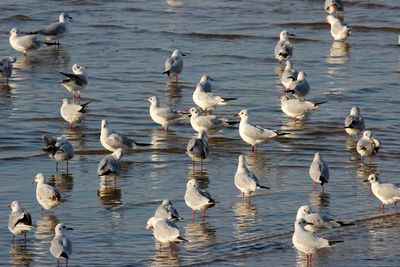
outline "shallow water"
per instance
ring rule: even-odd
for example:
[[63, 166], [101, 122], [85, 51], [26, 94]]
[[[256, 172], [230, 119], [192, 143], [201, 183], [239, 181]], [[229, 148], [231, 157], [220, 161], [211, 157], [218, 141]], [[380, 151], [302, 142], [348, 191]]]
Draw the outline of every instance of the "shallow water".
[[[211, 264], [220, 266], [243, 265], [256, 266], [305, 265], [305, 256], [297, 253], [291, 244], [291, 233], [297, 207], [309, 203], [316, 210], [344, 220], [357, 221], [355, 226], [329, 231], [321, 235], [346, 241], [331, 249], [322, 250], [314, 258], [314, 266], [395, 266], [399, 257], [399, 217], [390, 206], [385, 212], [391, 216], [380, 216], [379, 204], [363, 181], [371, 172], [379, 173], [384, 181], [398, 183], [399, 141], [399, 99], [397, 95], [400, 70], [397, 42], [400, 4], [395, 0], [367, 2], [359, 1], [345, 2], [345, 20], [354, 30], [347, 43], [332, 42], [321, 1], [220, 1], [133, 1], [128, 4], [111, 1], [73, 1], [68, 5], [63, 1], [52, 1], [53, 9], [37, 0], [2, 1], [0, 19], [2, 32], [7, 32], [13, 27], [19, 27], [21, 31], [31, 31], [55, 20], [60, 12], [66, 10], [73, 18], [72, 33], [63, 41], [59, 50], [45, 48], [15, 62], [15, 74], [9, 86], [0, 85], [0, 188], [0, 265], [52, 266], [55, 261], [48, 251], [56, 222], [64, 222], [75, 229], [70, 234], [74, 250], [69, 266], [147, 266]], [[156, 94], [163, 103], [181, 110], [192, 106], [192, 92], [202, 73], [208, 73], [214, 78], [213, 91], [220, 95], [240, 97], [231, 105], [217, 109], [216, 114], [229, 118], [243, 108], [249, 108], [251, 121], [268, 128], [285, 130], [293, 134], [262, 145], [257, 153], [251, 153], [249, 146], [240, 139], [237, 128], [227, 129], [210, 138], [211, 152], [202, 169], [197, 164], [195, 170], [185, 152], [187, 142], [194, 134], [188, 122], [173, 126], [172, 131], [165, 133], [149, 118], [147, 98]], [[312, 89], [308, 97], [313, 100], [328, 101], [301, 123], [295, 123], [280, 111], [278, 98], [283, 91], [277, 76], [281, 68], [272, 55], [279, 32], [284, 29], [296, 33], [293, 63], [296, 69], [305, 70]], [[108, 118], [111, 128], [142, 141], [153, 143], [153, 147], [129, 152], [123, 157], [123, 176], [117, 182], [117, 188], [102, 188], [96, 173], [98, 161], [107, 153], [99, 143], [100, 120]], [[62, 78], [56, 71], [68, 71], [73, 63], [88, 65], [90, 83], [82, 93], [82, 102], [91, 101], [90, 110], [83, 123], [71, 131], [59, 114], [62, 98], [71, 97], [58, 83]], [[176, 246], [173, 255], [166, 249], [160, 253], [152, 235], [144, 229], [146, 222], [163, 198], [172, 199], [184, 220], [177, 223], [190, 243]], [[349, 141], [343, 129], [343, 121], [354, 104], [359, 106], [366, 120], [366, 127], [374, 132], [383, 145], [371, 164], [361, 163], [355, 148], [356, 141]], [[233, 183], [239, 153], [245, 153], [251, 168], [271, 190], [257, 192], [249, 205], [242, 205], [240, 195]], [[204, 223], [198, 215], [193, 225], [190, 219], [191, 213], [183, 199], [188, 178], [195, 178], [221, 203], [208, 211]], [[41, 151], [43, 134], [64, 135], [73, 142], [77, 154], [70, 163], [69, 174], [65, 173], [63, 163], [60, 172], [55, 172], [55, 163]], [[9, 213], [7, 205], [16, 199], [30, 212], [37, 227], [36, 231], [29, 233], [26, 248], [20, 240], [11, 244], [11, 235], [6, 227]], [[37, 172], [43, 172], [60, 190], [65, 200], [54, 213], [48, 212], [41, 216], [31, 181]], [[315, 152], [320, 152], [329, 165], [331, 177], [325, 193], [314, 192], [308, 169]], [[185, 52], [183, 78], [177, 85], [162, 75], [164, 61], [176, 46]], [[0, 56], [16, 55], [5, 36], [0, 39]]]

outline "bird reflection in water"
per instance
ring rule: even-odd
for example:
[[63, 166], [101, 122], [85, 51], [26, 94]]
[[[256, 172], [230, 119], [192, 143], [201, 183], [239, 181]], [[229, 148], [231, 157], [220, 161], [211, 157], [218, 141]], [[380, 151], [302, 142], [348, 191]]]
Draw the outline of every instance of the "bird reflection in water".
[[159, 251], [158, 248], [157, 242], [155, 242], [155, 246], [157, 247], [155, 254], [150, 264], [150, 266], [181, 266], [181, 260], [179, 256], [180, 248], [180, 246], [174, 246], [173, 250], [165, 250]]
[[[346, 147], [346, 150], [351, 151], [356, 151], [357, 141], [358, 140], [353, 140], [348, 138], [348, 140], [347, 138], [345, 143]], [[351, 159], [359, 158], [360, 157], [352, 157]], [[358, 156], [358, 154], [356, 155]]]
[[187, 177], [187, 180], [194, 179], [196, 179], [199, 184], [200, 189], [204, 189], [208, 188], [210, 182], [209, 178], [209, 174], [207, 170], [208, 169], [193, 169], [191, 164], [189, 170]]
[[9, 266], [30, 266], [30, 265], [33, 261], [31, 258], [31, 250], [29, 246], [29, 245], [22, 243], [19, 244], [15, 242], [11, 244], [9, 254]]
[[97, 196], [99, 197], [99, 200], [106, 210], [114, 207], [119, 207], [123, 205], [122, 200], [121, 202], [122, 194], [121, 189], [115, 186], [109, 186], [107, 180], [106, 182], [104, 178], [100, 178], [100, 186], [97, 192]]
[[235, 220], [234, 225], [238, 233], [235, 235], [240, 239], [246, 235], [246, 229], [252, 226], [253, 225], [257, 224], [257, 218], [258, 210], [255, 206], [251, 205], [249, 205], [246, 203], [239, 202], [235, 204], [233, 208], [235, 216]]
[[217, 242], [216, 233], [216, 229], [207, 222], [203, 221], [198, 223], [189, 223], [184, 226], [183, 227], [185, 231], [185, 238], [189, 240], [189, 243], [184, 244], [189, 250], [196, 251], [200, 248], [204, 248], [203, 253], [207, 255], [206, 249], [212, 249], [211, 246]]
[[182, 91], [183, 87], [182, 83], [173, 81], [168, 81], [166, 85], [166, 90], [167, 104], [171, 106], [174, 106], [180, 103], [182, 98]]
[[[73, 175], [70, 173], [55, 173], [57, 174], [51, 176], [48, 181], [49, 184], [56, 187], [61, 193], [72, 192], [73, 188]], [[66, 195], [62, 193], [63, 199], [66, 199]]]
[[350, 45], [348, 43], [341, 41], [333, 41], [330, 49], [329, 54], [327, 57], [326, 62], [330, 64], [345, 64], [349, 61], [350, 57], [349, 53], [350, 49]]
[[38, 239], [38, 242], [35, 242], [35, 249], [36, 253], [34, 254], [38, 254], [44, 256], [44, 255], [48, 255], [50, 244], [51, 241], [54, 236], [54, 232], [55, 227], [59, 222], [56, 216], [54, 215], [43, 215], [38, 219], [37, 223], [36, 232], [34, 233], [34, 237]]
[[78, 127], [70, 128], [71, 127], [67, 127], [63, 129], [63, 135], [70, 141], [73, 146], [76, 151], [84, 146], [84, 132], [82, 128]]
[[70, 56], [68, 51], [69, 50], [61, 46], [59, 48], [51, 47], [44, 49], [35, 54], [24, 57], [19, 57], [13, 65], [15, 69], [30, 70], [34, 72], [43, 72], [48, 71], [49, 67], [53, 67], [55, 69], [63, 68], [67, 68], [70, 61]]
[[[358, 169], [357, 170], [357, 176], [363, 180], [367, 179], [370, 174], [379, 174], [379, 170], [377, 165], [375, 164], [366, 164], [363, 162], [361, 162]], [[359, 157], [358, 158], [359, 160]]]
[[319, 192], [313, 191], [309, 196], [310, 203], [315, 206], [319, 208], [326, 207], [328, 207], [330, 203], [330, 198], [329, 193], [325, 192]]

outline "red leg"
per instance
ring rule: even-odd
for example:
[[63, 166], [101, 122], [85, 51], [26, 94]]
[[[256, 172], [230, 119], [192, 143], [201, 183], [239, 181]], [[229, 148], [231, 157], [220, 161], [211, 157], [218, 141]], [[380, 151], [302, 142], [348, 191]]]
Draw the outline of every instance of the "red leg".
[[397, 202], [395, 202], [394, 205], [397, 211], [398, 208], [397, 205]]
[[252, 152], [255, 152], [255, 145], [252, 145]]
[[170, 246], [170, 250], [173, 255], [173, 243], [171, 242], [169, 242]]
[[162, 249], [162, 243], [160, 242], [159, 249], [160, 253]]
[[382, 203], [381, 208], [382, 211], [384, 211], [384, 206], [386, 205]]
[[314, 180], [314, 191], [316, 191], [316, 182]]
[[250, 207], [251, 203], [251, 192], [249, 192], [248, 195], [248, 204]]
[[192, 210], [192, 222], [194, 222], [194, 218], [195, 212], [196, 211]]
[[242, 202], [244, 202], [245, 194], [246, 193], [242, 192]]

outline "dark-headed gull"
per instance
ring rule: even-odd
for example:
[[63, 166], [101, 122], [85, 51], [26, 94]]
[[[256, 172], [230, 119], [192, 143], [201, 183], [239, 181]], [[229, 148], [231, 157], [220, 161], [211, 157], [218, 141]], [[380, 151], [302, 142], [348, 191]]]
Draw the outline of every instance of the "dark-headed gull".
[[204, 111], [207, 112], [207, 111], [211, 111], [217, 107], [218, 106], [227, 105], [230, 101], [235, 100], [238, 98], [224, 97], [217, 96], [210, 92], [206, 92], [203, 87], [204, 86], [198, 85], [197, 85], [195, 90], [193, 93], [193, 99], [194, 103]]
[[68, 261], [72, 253], [72, 243], [66, 234], [67, 229], [68, 230], [74, 230], [71, 228], [66, 227], [64, 223], [59, 223], [55, 228], [55, 235], [51, 242], [50, 251], [53, 256], [57, 259], [58, 265], [61, 258], [66, 260], [66, 265], [68, 265]]
[[72, 73], [67, 73], [59, 71], [59, 73], [69, 78], [61, 81], [61, 85], [66, 88], [69, 92], [73, 94], [74, 97], [80, 97], [80, 92], [85, 88], [88, 83], [87, 69], [84, 65], [73, 64], [72, 69]]
[[175, 77], [177, 82], [179, 80], [179, 76], [183, 69], [183, 63], [182, 56], [186, 56], [177, 49], [175, 49], [172, 54], [165, 62], [165, 70], [163, 73], [163, 74], [167, 74], [169, 78], [174, 77]]
[[258, 145], [267, 142], [271, 138], [275, 137], [290, 134], [286, 132], [279, 132], [275, 130], [271, 130], [265, 129], [257, 125], [254, 125], [249, 122], [249, 113], [246, 108], [237, 113], [234, 116], [242, 118], [239, 125], [239, 132], [240, 136], [244, 141], [252, 146], [252, 152], [256, 151]]
[[289, 60], [287, 60], [286, 63], [285, 68], [280, 78], [280, 79], [282, 83], [286, 89], [289, 89], [292, 82], [296, 80], [297, 80], [298, 73], [292, 66], [292, 62]]
[[202, 164], [204, 159], [208, 156], [209, 152], [208, 138], [206, 133], [203, 129], [197, 134], [199, 135], [195, 138], [190, 139], [187, 146], [186, 152], [192, 160], [193, 164], [195, 159], [200, 159]]
[[62, 117], [65, 121], [69, 122], [70, 126], [70, 129], [74, 127], [76, 123], [80, 123], [84, 117], [86, 112], [87, 112], [87, 105], [91, 102], [83, 103], [85, 104], [80, 104], [70, 103], [68, 99], [64, 98], [66, 99], [63, 99], [62, 105], [60, 109], [60, 113]]
[[26, 243], [26, 233], [34, 228], [32, 224], [32, 219], [30, 214], [23, 209], [20, 205], [18, 201], [13, 201], [9, 207], [11, 208], [11, 212], [9, 216], [8, 227], [8, 228], [13, 235], [13, 240], [15, 239], [15, 235], [25, 234], [24, 235], [24, 240]]
[[123, 150], [122, 148], [118, 148], [112, 154], [105, 156], [100, 162], [99, 161], [97, 174], [102, 178], [109, 179], [114, 179], [114, 183], [118, 177], [121, 175], [121, 170], [120, 159], [122, 158], [123, 154]]
[[286, 31], [288, 30], [282, 30], [280, 34], [280, 39], [277, 43], [275, 47], [275, 58], [279, 60], [279, 61], [291, 59], [293, 52], [293, 46], [289, 39], [289, 36], [294, 36], [294, 34], [291, 34]]

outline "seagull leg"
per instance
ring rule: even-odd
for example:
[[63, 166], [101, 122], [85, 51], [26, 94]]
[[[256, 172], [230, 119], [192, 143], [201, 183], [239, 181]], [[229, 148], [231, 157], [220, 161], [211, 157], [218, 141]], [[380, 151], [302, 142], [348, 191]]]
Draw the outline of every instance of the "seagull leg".
[[24, 244], [26, 244], [26, 233], [24, 233]]
[[249, 192], [248, 195], [248, 204], [250, 207], [251, 203], [251, 192]]
[[66, 162], [66, 171], [68, 175], [68, 159]]
[[316, 182], [314, 180], [314, 191], [316, 191]]
[[242, 201], [244, 204], [244, 200], [245, 196], [244, 192], [242, 192]]
[[194, 210], [192, 208], [192, 223], [194, 223]]
[[205, 210], [201, 210], [201, 213], [202, 221], [204, 221], [205, 214]]
[[13, 238], [11, 242], [14, 242], [15, 240], [15, 235], [13, 235]]
[[322, 185], [321, 184], [322, 188], [322, 192], [324, 192], [324, 186]]
[[172, 255], [173, 253], [173, 243], [171, 242], [169, 242], [170, 246], [170, 251]]
[[382, 203], [381, 208], [382, 213], [384, 210], [384, 206], [386, 205]]
[[397, 202], [395, 202], [394, 205], [397, 211], [398, 208], [397, 205]]
[[58, 172], [58, 160], [56, 163], [56, 172]]
[[255, 145], [252, 145], [252, 152], [255, 152]]
[[160, 253], [162, 250], [162, 243], [160, 242], [159, 249]]
[[66, 258], [66, 266], [68, 266], [68, 258]]

